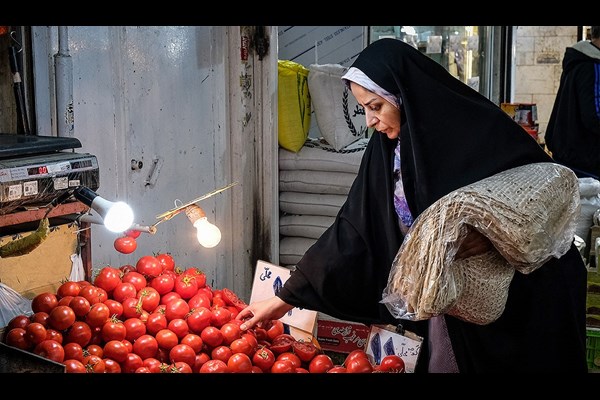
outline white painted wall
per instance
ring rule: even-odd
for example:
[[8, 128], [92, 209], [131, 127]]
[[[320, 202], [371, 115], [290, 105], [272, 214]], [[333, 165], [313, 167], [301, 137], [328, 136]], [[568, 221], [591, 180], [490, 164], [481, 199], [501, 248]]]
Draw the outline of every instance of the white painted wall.
[[[117, 254], [112, 244], [117, 235], [97, 225], [92, 226], [92, 258], [95, 271], [106, 265], [134, 264], [140, 256], [157, 252], [171, 252], [179, 267], [197, 266], [206, 272], [209, 283], [218, 288], [229, 287], [243, 297], [249, 298], [253, 269], [257, 258], [277, 262], [269, 254], [278, 254], [278, 244], [271, 241], [272, 202], [276, 202], [276, 189], [269, 174], [264, 175], [262, 162], [272, 171], [277, 136], [273, 126], [276, 113], [276, 54], [268, 54], [261, 62], [250, 48], [249, 59], [242, 59], [240, 49], [243, 37], [252, 38], [251, 28], [202, 26], [168, 27], [74, 26], [68, 28], [70, 53], [73, 63], [74, 135], [84, 146], [76, 152], [88, 152], [97, 156], [100, 168], [100, 186], [97, 192], [107, 199], [127, 201], [134, 209], [137, 223], [148, 226], [156, 222], [155, 216], [174, 207], [176, 200], [187, 201], [235, 181], [241, 182], [233, 188], [199, 203], [211, 221], [221, 228], [223, 239], [217, 247], [208, 250], [197, 243], [195, 230], [183, 213], [157, 226], [158, 232], [153, 235], [143, 233], [138, 239], [138, 249], [130, 255]], [[55, 135], [53, 57], [57, 50], [57, 27], [34, 27], [34, 40], [38, 135]], [[153, 160], [158, 160], [159, 170], [151, 184], [147, 184]], [[272, 53], [277, 51], [277, 35], [268, 27]], [[142, 161], [141, 170], [131, 170], [131, 160]], [[258, 194], [266, 191], [274, 194], [265, 197]], [[255, 240], [258, 234], [265, 242]]]

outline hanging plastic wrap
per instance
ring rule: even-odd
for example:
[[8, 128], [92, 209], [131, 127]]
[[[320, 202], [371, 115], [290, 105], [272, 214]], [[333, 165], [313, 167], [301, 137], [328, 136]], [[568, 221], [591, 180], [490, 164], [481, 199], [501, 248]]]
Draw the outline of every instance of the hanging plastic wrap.
[[83, 261], [80, 253], [75, 253], [71, 255], [72, 266], [70, 272], [69, 281], [77, 282], [85, 280], [85, 271], [83, 265]]
[[26, 298], [10, 287], [0, 282], [0, 327], [5, 327], [15, 317], [19, 315], [30, 315], [33, 313], [31, 307], [31, 300]]
[[[456, 190], [441, 198], [421, 214], [410, 229], [393, 262], [387, 286], [384, 290], [382, 301], [396, 318], [419, 320], [446, 313], [467, 321], [482, 325], [495, 321], [503, 312], [508, 294], [508, 288], [515, 272], [529, 274], [553, 257], [562, 257], [572, 245], [580, 208], [578, 179], [571, 170], [555, 163], [535, 163], [511, 169]], [[462, 241], [473, 228], [485, 235], [496, 249], [481, 255], [460, 260], [453, 260]]]

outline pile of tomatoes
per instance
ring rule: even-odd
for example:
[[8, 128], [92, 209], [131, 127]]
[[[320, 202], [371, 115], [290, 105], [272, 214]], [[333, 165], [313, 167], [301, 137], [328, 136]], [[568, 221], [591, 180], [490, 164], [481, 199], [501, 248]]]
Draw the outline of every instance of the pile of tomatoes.
[[225, 372], [262, 373], [405, 372], [402, 358], [386, 359], [379, 365], [373, 366], [364, 351], [358, 350], [348, 355], [343, 365], [334, 365], [332, 359], [311, 342], [298, 340], [286, 333], [284, 324], [278, 320], [244, 331], [240, 329], [241, 321], [235, 317], [247, 304], [228, 288], [214, 289], [207, 285], [205, 275], [197, 266], [180, 270], [169, 253], [141, 256], [135, 265], [124, 265], [118, 268], [107, 266], [101, 269], [92, 281], [67, 281], [61, 284], [55, 293], [41, 293], [32, 299], [32, 315], [17, 315], [6, 326], [4, 343], [28, 351], [65, 365], [66, 372], [73, 373], [192, 373], [220, 373]]

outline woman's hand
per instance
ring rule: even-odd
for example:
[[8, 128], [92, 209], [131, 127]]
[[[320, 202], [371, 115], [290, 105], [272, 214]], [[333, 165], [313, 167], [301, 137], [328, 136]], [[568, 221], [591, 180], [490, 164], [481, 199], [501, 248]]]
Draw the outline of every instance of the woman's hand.
[[288, 304], [276, 296], [274, 296], [268, 299], [252, 303], [237, 314], [236, 319], [245, 321], [240, 327], [242, 330], [246, 330], [258, 325], [263, 321], [274, 320], [281, 318], [290, 310], [294, 308], [294, 306]]
[[462, 242], [455, 256], [455, 259], [462, 259], [485, 253], [493, 248], [491, 241], [485, 236], [478, 231], [470, 227], [469, 232], [465, 238]]

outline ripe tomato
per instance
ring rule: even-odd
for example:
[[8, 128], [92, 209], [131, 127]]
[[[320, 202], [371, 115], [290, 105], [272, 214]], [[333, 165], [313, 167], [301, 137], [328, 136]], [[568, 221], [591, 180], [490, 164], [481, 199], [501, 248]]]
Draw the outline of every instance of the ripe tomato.
[[107, 342], [111, 340], [116, 340], [121, 341], [126, 338], [126, 328], [122, 321], [118, 320], [114, 315], [106, 321], [102, 326], [101, 330], [101, 334], [103, 341]]
[[112, 296], [115, 301], [122, 303], [129, 298], [136, 298], [137, 292], [136, 286], [130, 282], [121, 282], [113, 291]]
[[126, 273], [125, 273], [122, 278], [122, 282], [127, 282], [133, 284], [137, 292], [147, 287], [148, 283], [148, 282], [145, 276], [140, 273], [136, 271], [131, 271]]
[[275, 361], [275, 356], [273, 352], [267, 348], [263, 347], [255, 352], [252, 358], [253, 365], [257, 366], [264, 372], [269, 372]]
[[107, 305], [101, 302], [99, 302], [91, 305], [90, 311], [86, 314], [85, 318], [85, 322], [92, 328], [101, 327], [110, 317], [110, 311]]
[[180, 343], [189, 345], [195, 352], [196, 354], [200, 353], [203, 347], [203, 342], [200, 336], [196, 334], [192, 333], [187, 333], [180, 341]]
[[211, 354], [210, 352], [211, 358], [211, 359], [215, 359], [220, 360], [226, 363], [233, 354], [233, 352], [229, 346], [223, 345], [219, 345], [212, 349]]
[[356, 349], [352, 351], [345, 357], [344, 364], [345, 365], [350, 361], [356, 358], [364, 358], [368, 360], [368, 356], [366, 352], [364, 350], [360, 349]]
[[119, 269], [108, 266], [101, 268], [98, 274], [95, 278], [93, 282], [94, 286], [104, 289], [108, 293], [112, 292], [119, 283], [121, 283], [121, 272]]
[[104, 373], [106, 368], [104, 361], [100, 356], [93, 354], [84, 357], [83, 363], [88, 373]]
[[110, 313], [110, 315], [119, 318], [122, 316], [124, 310], [122, 305], [123, 304], [113, 299], [108, 299], [103, 302], [108, 306]]
[[32, 345], [26, 336], [26, 330], [23, 328], [16, 327], [18, 328], [12, 328], [6, 335], [4, 340], [7, 345], [23, 350], [27, 350], [31, 349]]
[[79, 344], [75, 342], [70, 342], [65, 344], [64, 343], [63, 347], [65, 354], [65, 360], [73, 359], [82, 362], [83, 360], [83, 347]]
[[114, 248], [119, 252], [125, 254], [129, 254], [135, 251], [137, 247], [137, 243], [135, 238], [130, 236], [125, 235], [120, 237], [116, 238], [114, 242]]
[[186, 274], [181, 274], [175, 278], [174, 291], [180, 295], [183, 299], [187, 300], [193, 297], [198, 291], [198, 283], [195, 276], [190, 275]]
[[163, 272], [164, 271], [174, 271], [175, 267], [175, 262], [173, 258], [170, 253], [160, 253], [155, 256], [159, 261], [162, 267]]
[[269, 340], [273, 341], [276, 337], [284, 333], [284, 327], [285, 329], [283, 322], [280, 320], [273, 320], [268, 323], [266, 328], [267, 332], [267, 336]]
[[168, 321], [175, 319], [184, 319], [189, 312], [190, 312], [190, 308], [187, 302], [183, 299], [176, 299], [166, 304], [165, 315]]
[[164, 273], [153, 279], [150, 283], [150, 286], [156, 290], [161, 296], [170, 292], [174, 289], [175, 281], [174, 277], [172, 275]]
[[211, 302], [209, 298], [205, 293], [199, 292], [187, 301], [191, 309], [194, 309], [200, 307], [204, 307], [210, 309], [211, 307]]
[[103, 359], [105, 366], [105, 373], [121, 373], [121, 367], [119, 363], [115, 360], [109, 358], [105, 358]]
[[375, 370], [379, 372], [405, 373], [405, 364], [402, 358], [396, 355], [392, 354], [393, 355], [388, 355], [384, 357], [381, 361], [380, 365], [376, 366]]
[[124, 234], [132, 238], [136, 239], [141, 235], [141, 231], [133, 229], [132, 229], [125, 231]]
[[150, 312], [154, 310], [159, 304], [161, 296], [157, 290], [152, 287], [145, 287], [137, 293], [136, 297], [141, 300], [141, 306], [144, 311]]
[[213, 309], [212, 313], [211, 324], [219, 328], [223, 326], [226, 323], [232, 320], [232, 315], [228, 308], [221, 307], [219, 308]]
[[31, 322], [25, 329], [26, 332], [25, 336], [28, 342], [35, 346], [41, 342], [46, 339], [47, 332], [45, 327], [41, 323]]
[[252, 368], [253, 364], [250, 358], [247, 354], [241, 353], [234, 353], [227, 362], [227, 365], [231, 373], [248, 373], [252, 372]]
[[329, 355], [323, 354], [318, 354], [310, 361], [308, 369], [310, 373], [325, 373], [335, 366], [334, 365], [333, 361]]
[[157, 312], [152, 312], [148, 317], [146, 323], [147, 333], [151, 335], [156, 335], [156, 333], [162, 329], [166, 329], [168, 324], [166, 317], [163, 313]]
[[192, 373], [192, 368], [189, 364], [185, 362], [180, 361], [172, 364], [172, 368], [171, 371], [175, 373]]
[[76, 317], [81, 318], [85, 317], [91, 308], [91, 304], [85, 297], [81, 296], [74, 296], [69, 303], [69, 307], [71, 307], [75, 313]]
[[212, 311], [204, 307], [200, 307], [195, 309], [190, 313], [187, 316], [186, 320], [188, 324], [189, 328], [192, 333], [200, 334], [206, 327], [210, 326], [212, 318]]
[[145, 255], [138, 259], [136, 266], [136, 271], [140, 273], [146, 277], [146, 279], [155, 277], [160, 275], [162, 271], [162, 266], [157, 258], [149, 255]]
[[122, 315], [122, 319], [135, 318], [139, 318], [145, 310], [143, 310], [139, 304], [139, 300], [136, 298], [129, 297], [122, 302], [123, 311]]
[[317, 347], [313, 343], [309, 342], [296, 341], [292, 343], [293, 351], [303, 362], [308, 363], [317, 355], [318, 351]]
[[189, 365], [193, 365], [195, 361], [196, 353], [193, 348], [186, 344], [179, 343], [170, 349], [169, 354], [169, 358], [172, 363], [180, 362], [184, 362]]
[[373, 367], [371, 363], [368, 358], [356, 357], [344, 364], [348, 373], [373, 373]]
[[231, 348], [234, 353], [242, 353], [246, 354], [250, 356], [254, 354], [254, 350], [252, 344], [245, 339], [247, 338], [238, 338], [240, 339], [235, 339], [230, 345]]
[[152, 357], [148, 357], [148, 358], [143, 359], [143, 365], [152, 373], [159, 373], [161, 372], [161, 368], [163, 364], [160, 360], [157, 359]]
[[82, 362], [81, 360], [71, 359], [67, 359], [64, 361], [65, 367], [66, 374], [67, 373], [87, 373], [86, 367], [85, 366]]
[[235, 340], [241, 338], [241, 330], [237, 324], [231, 322], [227, 322], [220, 327], [220, 329], [223, 335], [223, 344], [229, 345]]
[[148, 334], [144, 334], [137, 338], [133, 344], [133, 352], [139, 355], [143, 360], [149, 358], [153, 358], [155, 357], [159, 347], [158, 342], [154, 336]]
[[282, 333], [275, 337], [271, 342], [270, 349], [276, 354], [280, 354], [286, 352], [291, 352], [293, 343], [297, 341], [293, 336], [288, 334]]
[[47, 332], [46, 339], [49, 340], [49, 339], [54, 340], [61, 344], [63, 343], [63, 337], [62, 333], [56, 330], [51, 328], [49, 330], [47, 327]]
[[79, 283], [72, 281], [67, 281], [63, 283], [62, 283], [57, 290], [56, 296], [59, 298], [64, 298], [62, 297], [70, 296], [74, 297], [78, 295], [80, 290], [80, 286]]
[[247, 304], [238, 297], [234, 292], [227, 288], [223, 288], [222, 290], [221, 288], [221, 297], [225, 300], [226, 304], [230, 306], [234, 306], [238, 311], [238, 312], [242, 310], [247, 307]]
[[116, 361], [120, 363], [124, 362], [129, 352], [126, 345], [122, 341], [116, 340], [111, 340], [106, 342], [103, 348], [103, 358], [108, 358]]
[[289, 360], [283, 359], [285, 360], [276, 360], [273, 364], [270, 370], [271, 373], [294, 373], [295, 371], [295, 367], [291, 361]]
[[169, 350], [179, 343], [179, 340], [176, 334], [172, 331], [168, 329], [162, 329], [156, 333], [155, 337], [157, 341], [160, 348], [171, 351]]
[[345, 367], [341, 366], [334, 366], [334, 367], [328, 370], [327, 373], [347, 373], [347, 369]]
[[86, 347], [90, 342], [92, 338], [92, 331], [90, 327], [86, 322], [82, 321], [75, 321], [67, 331], [65, 339], [65, 343], [77, 343], [82, 347]]
[[165, 305], [169, 303], [171, 301], [177, 299], [181, 299], [181, 296], [177, 293], [173, 291], [161, 296], [160, 304]]
[[122, 363], [121, 364], [121, 369], [123, 373], [134, 373], [138, 368], [143, 366], [143, 360], [138, 354], [130, 352], [127, 356], [126, 360]]
[[126, 328], [126, 340], [130, 341], [130, 342], [134, 343], [136, 339], [145, 334], [146, 334], [146, 326], [142, 320], [136, 317], [127, 319], [123, 323]]
[[102, 346], [95, 344], [90, 344], [85, 348], [85, 352], [90, 355], [96, 355], [102, 358], [104, 354], [104, 351]]
[[189, 328], [187, 323], [185, 319], [177, 318], [168, 322], [168, 324], [167, 328], [174, 332], [177, 335], [178, 339], [182, 339], [183, 337], [189, 333]]
[[192, 368], [193, 372], [200, 372], [200, 368], [203, 367], [201, 366], [211, 359], [209, 355], [205, 352], [201, 352], [196, 354], [196, 357], [194, 365], [192, 365]]
[[101, 302], [101, 293], [99, 292], [97, 287], [91, 284], [85, 286], [80, 289], [79, 295], [84, 297], [89, 301], [91, 305]]
[[199, 373], [227, 373], [229, 372], [229, 368], [226, 363], [220, 360], [214, 360], [213, 359], [206, 361], [200, 368]]
[[223, 335], [220, 330], [220, 329], [214, 326], [209, 325], [201, 331], [200, 335], [204, 343], [211, 348], [221, 345], [223, 341]]
[[56, 295], [52, 293], [48, 292], [44, 292], [37, 295], [32, 299], [31, 308], [34, 313], [41, 311], [45, 312], [49, 314], [52, 309], [58, 305], [58, 300]]
[[30, 318], [30, 322], [37, 322], [41, 324], [45, 327], [49, 327], [49, 314], [45, 312], [41, 311], [34, 313]]
[[299, 357], [295, 354], [291, 352], [285, 352], [280, 354], [276, 357], [276, 361], [287, 360], [291, 362], [294, 367], [294, 368], [301, 367], [302, 363], [302, 362]]
[[21, 315], [17, 315], [10, 320], [7, 326], [7, 331], [9, 331], [14, 328], [23, 328], [23, 329], [31, 322], [32, 322], [28, 316], [23, 314], [19, 314]]

